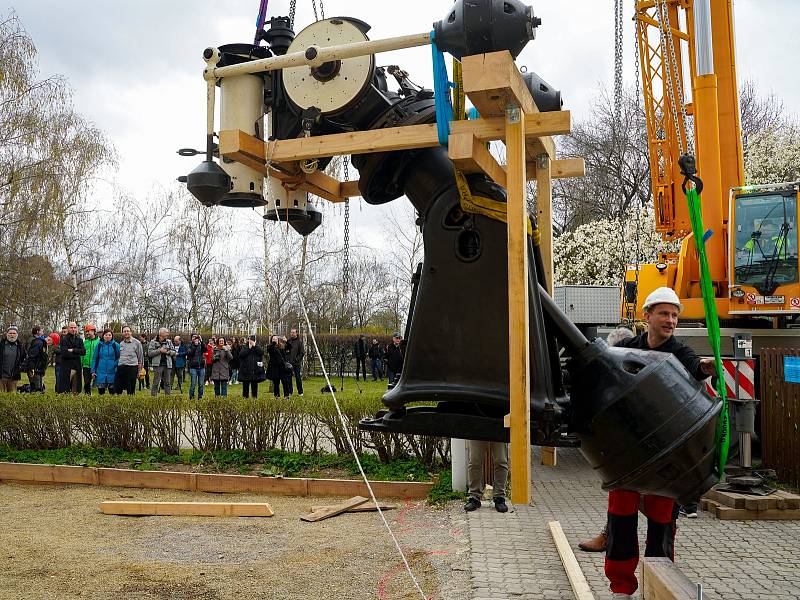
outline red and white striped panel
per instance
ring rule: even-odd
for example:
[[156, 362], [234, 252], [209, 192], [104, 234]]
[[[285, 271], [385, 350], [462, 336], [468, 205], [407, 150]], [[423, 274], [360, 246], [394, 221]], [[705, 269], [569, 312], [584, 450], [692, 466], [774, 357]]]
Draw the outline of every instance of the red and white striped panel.
[[[723, 358], [722, 362], [727, 394], [728, 398], [736, 398], [742, 400], [750, 400], [755, 399], [754, 359], [737, 359]], [[718, 396], [717, 390], [712, 386], [712, 378], [710, 377], [705, 380], [706, 389], [711, 396], [716, 397]]]

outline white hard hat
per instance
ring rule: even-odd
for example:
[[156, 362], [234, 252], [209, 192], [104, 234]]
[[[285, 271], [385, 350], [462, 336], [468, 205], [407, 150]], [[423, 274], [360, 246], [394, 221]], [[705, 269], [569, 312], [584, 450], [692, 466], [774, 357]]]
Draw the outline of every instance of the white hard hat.
[[684, 307], [680, 302], [678, 295], [670, 287], [659, 287], [648, 295], [643, 306], [644, 310], [646, 311], [653, 306], [662, 303], [668, 303], [677, 306], [680, 312], [682, 312]]

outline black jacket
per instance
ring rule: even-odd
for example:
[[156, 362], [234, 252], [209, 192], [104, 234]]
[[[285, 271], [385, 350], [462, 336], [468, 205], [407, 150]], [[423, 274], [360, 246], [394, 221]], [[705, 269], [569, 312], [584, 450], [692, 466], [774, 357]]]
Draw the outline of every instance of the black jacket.
[[368, 355], [370, 359], [383, 359], [384, 355], [384, 351], [382, 346], [377, 343], [373, 343], [370, 347], [368, 351]]
[[402, 370], [404, 359], [404, 348], [401, 341], [401, 344], [396, 346], [393, 342], [389, 344], [386, 351], [387, 365], [388, 370], [394, 373], [402, 372]]
[[31, 339], [27, 349], [27, 360], [25, 370], [34, 372], [39, 375], [44, 375], [48, 362], [47, 345], [45, 339], [40, 336]]
[[195, 344], [190, 342], [189, 346], [186, 352], [186, 366], [190, 369], [205, 369], [206, 363], [204, 354], [206, 351], [206, 345], [201, 342], [200, 344]]
[[[7, 378], [14, 380], [21, 380], [21, 372], [25, 364], [26, 358], [25, 350], [22, 344], [18, 339], [11, 343], [4, 337], [0, 343], [0, 377]], [[5, 364], [5, 360], [6, 349], [10, 346], [15, 351], [13, 360], [11, 364]]]
[[676, 356], [686, 369], [696, 380], [700, 381], [705, 380], [708, 376], [702, 370], [700, 366], [701, 358], [690, 348], [680, 342], [673, 336], [659, 346], [654, 348], [650, 348], [647, 341], [648, 334], [645, 332], [641, 334], [623, 341], [618, 344], [621, 347], [625, 347], [671, 353]]
[[367, 354], [366, 341], [360, 338], [354, 343], [354, 355], [357, 359], [361, 359], [366, 358]]
[[263, 362], [263, 351], [260, 346], [255, 345], [251, 348], [245, 345], [240, 348], [238, 355], [239, 365], [239, 370], [238, 379], [241, 381], [257, 381], [261, 378], [257, 376], [258, 367], [256, 363]]
[[240, 367], [240, 361], [239, 354], [242, 346], [238, 344], [232, 345], [231, 350], [232, 358], [229, 362], [229, 366], [231, 370], [238, 370]]
[[286, 360], [285, 352], [276, 345], [272, 343], [267, 347], [267, 352], [269, 360], [266, 372], [267, 378], [273, 380], [278, 379], [282, 379], [285, 375], [287, 371], [285, 366]]
[[305, 355], [305, 351], [303, 341], [299, 338], [288, 340], [287, 354], [289, 362], [295, 366], [300, 366]]
[[[86, 353], [83, 339], [76, 335], [67, 334], [61, 338], [60, 343], [61, 364], [68, 368], [78, 369], [82, 368], [80, 357]], [[70, 349], [74, 350], [71, 352], [67, 351]]]

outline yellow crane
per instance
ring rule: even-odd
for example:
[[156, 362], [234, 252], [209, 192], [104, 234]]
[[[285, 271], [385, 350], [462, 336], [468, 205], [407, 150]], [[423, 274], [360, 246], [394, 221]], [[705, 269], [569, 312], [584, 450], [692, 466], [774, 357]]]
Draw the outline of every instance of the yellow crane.
[[797, 235], [799, 182], [745, 186], [741, 126], [736, 68], [732, 0], [636, 0], [635, 20], [647, 130], [656, 229], [665, 240], [682, 240], [678, 254], [661, 254], [655, 263], [627, 266], [623, 296], [623, 317], [632, 318], [641, 314], [643, 301], [652, 290], [663, 285], [675, 289], [685, 307], [683, 319], [704, 319], [697, 255], [694, 244], [678, 159], [694, 147], [699, 175], [705, 184], [702, 196], [703, 221], [708, 235], [706, 246], [719, 318], [734, 319], [757, 316], [780, 317], [800, 316], [800, 291]]

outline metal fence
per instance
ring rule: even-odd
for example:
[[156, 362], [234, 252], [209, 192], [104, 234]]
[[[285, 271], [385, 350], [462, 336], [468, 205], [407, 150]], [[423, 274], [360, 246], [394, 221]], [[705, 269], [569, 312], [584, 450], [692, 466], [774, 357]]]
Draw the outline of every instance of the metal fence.
[[786, 372], [784, 366], [784, 357], [800, 357], [800, 349], [775, 348], [761, 349], [759, 358], [761, 387], [761, 434], [763, 467], [775, 469], [779, 481], [787, 483], [795, 487], [800, 487], [800, 383], [786, 382]]

